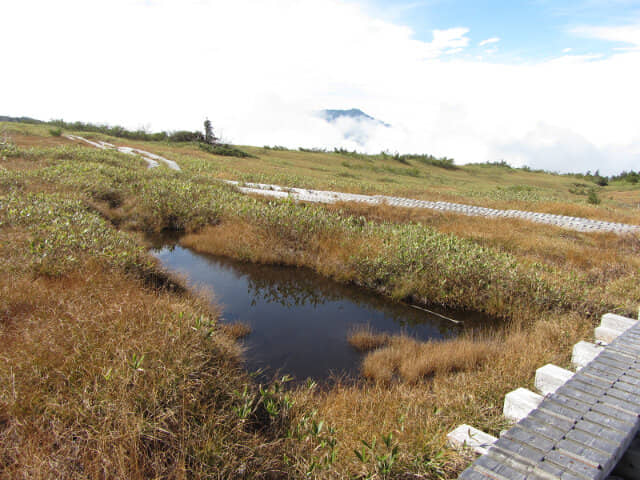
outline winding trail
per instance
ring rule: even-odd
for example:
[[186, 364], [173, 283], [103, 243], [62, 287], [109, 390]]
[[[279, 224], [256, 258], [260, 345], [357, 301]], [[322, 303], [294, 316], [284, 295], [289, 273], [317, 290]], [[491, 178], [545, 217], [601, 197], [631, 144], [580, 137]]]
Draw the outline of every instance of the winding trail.
[[149, 168], [155, 168], [159, 166], [159, 161], [165, 164], [170, 168], [177, 171], [181, 170], [179, 166], [176, 162], [146, 151], [134, 148], [123, 146], [116, 146], [107, 142], [89, 140], [79, 136], [67, 134], [69, 135], [63, 135], [68, 139], [83, 142], [100, 149], [114, 149], [122, 153], [139, 156], [147, 163]]
[[[355, 202], [377, 205], [387, 205], [408, 208], [422, 208], [473, 216], [480, 216], [490, 218], [515, 218], [540, 223], [558, 226], [564, 228], [584, 232], [610, 232], [618, 234], [640, 234], [640, 226], [576, 217], [516, 210], [504, 210], [447, 202], [419, 200], [409, 198], [378, 195], [372, 196], [339, 192], [285, 187], [272, 184], [250, 183], [242, 183], [235, 181], [223, 180], [227, 184], [234, 185], [240, 192], [279, 198], [292, 198], [300, 201], [320, 203]], [[160, 161], [173, 170], [180, 171], [180, 167], [176, 162], [143, 150], [124, 146], [117, 146], [103, 141], [92, 141], [76, 135], [64, 135], [71, 140], [81, 141], [100, 149], [113, 149], [126, 154], [140, 156], [145, 160], [150, 168], [158, 167]]]

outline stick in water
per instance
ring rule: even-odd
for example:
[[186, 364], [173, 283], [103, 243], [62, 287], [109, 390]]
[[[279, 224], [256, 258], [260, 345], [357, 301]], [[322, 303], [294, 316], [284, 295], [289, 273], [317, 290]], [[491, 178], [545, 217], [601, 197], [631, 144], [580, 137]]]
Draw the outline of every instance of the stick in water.
[[409, 305], [413, 308], [421, 310], [439, 317], [457, 324], [461, 324], [464, 322], [450, 318], [438, 313], [415, 305]]

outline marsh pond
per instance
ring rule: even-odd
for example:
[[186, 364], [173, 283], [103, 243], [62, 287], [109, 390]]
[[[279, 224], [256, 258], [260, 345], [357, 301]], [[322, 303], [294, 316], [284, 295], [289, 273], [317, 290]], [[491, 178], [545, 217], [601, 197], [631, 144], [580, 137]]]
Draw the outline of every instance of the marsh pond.
[[[213, 301], [221, 311], [223, 324], [241, 322], [251, 327], [251, 333], [244, 338], [246, 368], [251, 372], [260, 371], [262, 375], [270, 377], [276, 374], [288, 374], [298, 381], [307, 379], [326, 380], [332, 377], [353, 378], [357, 377], [363, 355], [350, 346], [347, 340], [349, 332], [357, 326], [368, 325], [375, 331], [393, 334], [405, 333], [419, 340], [439, 340], [454, 337], [464, 329], [487, 324], [490, 319], [478, 313], [439, 310], [433, 314], [383, 296], [359, 287], [335, 282], [308, 269], [247, 263], [223, 257], [199, 254], [175, 244], [166, 245], [153, 248], [152, 253], [168, 271], [183, 276], [192, 288], [203, 288], [213, 293]], [[457, 324], [438, 315], [443, 315], [461, 322]]]

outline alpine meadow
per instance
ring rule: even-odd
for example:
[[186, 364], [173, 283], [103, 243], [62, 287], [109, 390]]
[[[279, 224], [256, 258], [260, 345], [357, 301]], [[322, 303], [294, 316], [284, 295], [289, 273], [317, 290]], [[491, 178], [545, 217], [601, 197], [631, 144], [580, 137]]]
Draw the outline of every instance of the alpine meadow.
[[[509, 166], [503, 162], [460, 165], [431, 155], [367, 154], [346, 150], [294, 149], [221, 144], [196, 132], [157, 134], [62, 122], [36, 123], [24, 120], [0, 123], [0, 372], [0, 477], [5, 478], [319, 478], [454, 478], [473, 460], [472, 452], [450, 448], [445, 435], [461, 424], [470, 424], [497, 437], [509, 424], [501, 412], [504, 394], [520, 387], [532, 387], [535, 370], [548, 362], [568, 368], [573, 344], [592, 339], [592, 330], [605, 312], [636, 318], [640, 297], [640, 237], [635, 233], [583, 232], [516, 218], [469, 216], [447, 211], [347, 202], [320, 204], [244, 193], [224, 180], [372, 195], [383, 195], [562, 215], [640, 225], [638, 175], [562, 174]], [[223, 322], [216, 293], [197, 288], [184, 276], [167, 271], [150, 252], [154, 237], [171, 234], [179, 245], [199, 254], [223, 256], [240, 262], [309, 269], [336, 282], [426, 310], [478, 312], [493, 320], [443, 340], [421, 340], [407, 332], [391, 334], [356, 324], [343, 340], [361, 355], [356, 379], [335, 373], [329, 380], [290, 378], [285, 369], [266, 379], [243, 366], [252, 325]], [[150, 168], [140, 156], [95, 147], [72, 136], [148, 152], [175, 161], [181, 169]]]

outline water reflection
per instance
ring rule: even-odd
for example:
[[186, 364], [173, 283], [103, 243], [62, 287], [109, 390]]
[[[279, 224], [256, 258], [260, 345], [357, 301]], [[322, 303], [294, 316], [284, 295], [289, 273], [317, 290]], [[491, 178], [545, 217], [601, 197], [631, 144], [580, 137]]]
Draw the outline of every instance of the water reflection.
[[[361, 356], [348, 345], [346, 339], [349, 329], [358, 324], [369, 324], [377, 331], [392, 333], [406, 332], [419, 339], [441, 339], [457, 335], [462, 327], [438, 317], [393, 301], [364, 289], [335, 282], [307, 269], [244, 263], [221, 257], [197, 254], [179, 246], [165, 246], [152, 252], [168, 270], [185, 275], [193, 285], [208, 287], [213, 291], [216, 302], [221, 305], [225, 322], [242, 321], [252, 326], [252, 333], [245, 339], [247, 367], [251, 370], [265, 369], [269, 372], [279, 371], [290, 374], [300, 380], [310, 377], [321, 380], [333, 373], [356, 376]], [[488, 320], [477, 314], [445, 311], [446, 316], [472, 323]]]

